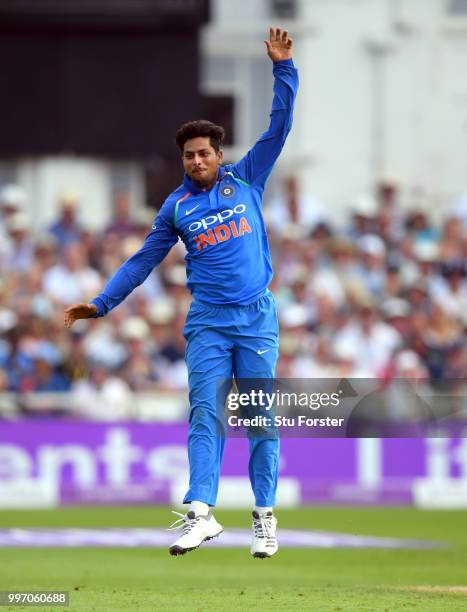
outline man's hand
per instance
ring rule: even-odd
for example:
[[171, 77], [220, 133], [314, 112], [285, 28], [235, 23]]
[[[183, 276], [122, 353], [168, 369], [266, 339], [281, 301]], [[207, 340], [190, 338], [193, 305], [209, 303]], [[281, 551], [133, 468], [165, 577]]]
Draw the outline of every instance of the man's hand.
[[94, 317], [97, 311], [96, 305], [91, 303], [78, 303], [80, 304], [75, 304], [67, 308], [64, 312], [64, 324], [66, 328], [71, 328], [75, 321], [79, 319], [85, 319]]
[[267, 52], [272, 61], [275, 62], [290, 59], [292, 58], [292, 49], [293, 41], [288, 36], [288, 32], [279, 28], [270, 28], [269, 40], [264, 41], [267, 47]]

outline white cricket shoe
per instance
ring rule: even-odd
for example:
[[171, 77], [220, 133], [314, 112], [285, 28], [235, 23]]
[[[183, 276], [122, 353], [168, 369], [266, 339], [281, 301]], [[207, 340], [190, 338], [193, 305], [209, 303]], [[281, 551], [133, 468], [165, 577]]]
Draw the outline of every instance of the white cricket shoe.
[[200, 515], [196, 516], [194, 511], [189, 511], [186, 515], [173, 511], [172, 512], [180, 518], [171, 525], [167, 530], [181, 529], [183, 534], [170, 546], [169, 551], [171, 555], [182, 555], [197, 548], [204, 542], [216, 537], [222, 533], [223, 528], [216, 520], [210, 511], [206, 516]]
[[276, 553], [278, 549], [276, 534], [277, 519], [274, 517], [272, 512], [268, 512], [265, 514], [260, 514], [254, 510], [252, 514], [253, 520], [252, 524], [253, 534], [253, 538], [251, 548], [251, 554], [256, 558], [265, 558], [270, 557]]

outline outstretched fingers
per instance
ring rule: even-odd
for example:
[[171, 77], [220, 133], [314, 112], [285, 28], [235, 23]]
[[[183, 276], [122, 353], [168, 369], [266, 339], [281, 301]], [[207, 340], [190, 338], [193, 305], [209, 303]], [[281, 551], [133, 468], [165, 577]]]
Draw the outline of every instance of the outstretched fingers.
[[288, 30], [284, 30], [280, 28], [269, 27], [269, 40], [264, 41], [266, 45], [269, 57], [275, 62], [291, 58], [293, 42], [291, 38], [289, 38]]
[[265, 42], [269, 50], [271, 44], [273, 47], [277, 42], [283, 46], [288, 49], [292, 48], [293, 40], [289, 38], [288, 31], [280, 28], [276, 28], [270, 27], [269, 30], [269, 41], [265, 41]]
[[72, 325], [74, 321], [72, 314], [66, 311], [65, 310], [64, 317], [64, 325], [66, 328], [70, 328]]

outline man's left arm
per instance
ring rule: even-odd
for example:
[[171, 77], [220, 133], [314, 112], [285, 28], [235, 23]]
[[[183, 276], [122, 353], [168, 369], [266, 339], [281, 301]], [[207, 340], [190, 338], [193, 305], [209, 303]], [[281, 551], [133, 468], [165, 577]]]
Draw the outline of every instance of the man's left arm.
[[288, 32], [270, 28], [270, 41], [265, 41], [268, 49], [268, 54], [273, 62], [274, 86], [274, 94], [268, 129], [242, 159], [233, 166], [234, 174], [248, 183], [262, 189], [283, 147], [288, 134], [292, 126], [294, 101], [298, 88], [298, 72], [292, 62], [292, 41], [288, 36]]

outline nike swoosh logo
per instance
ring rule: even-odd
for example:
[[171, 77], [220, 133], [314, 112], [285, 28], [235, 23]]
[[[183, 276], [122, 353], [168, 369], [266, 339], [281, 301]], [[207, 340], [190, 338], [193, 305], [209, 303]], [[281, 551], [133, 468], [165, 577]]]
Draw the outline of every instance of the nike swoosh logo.
[[270, 350], [272, 349], [266, 349], [264, 350], [257, 350], [257, 354], [260, 355], [261, 355], [269, 351]]
[[198, 205], [193, 208], [189, 210], [185, 211], [185, 215], [188, 215], [195, 211], [200, 205], [199, 203]]

